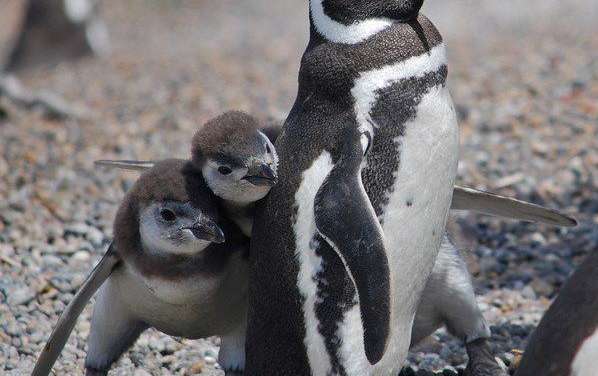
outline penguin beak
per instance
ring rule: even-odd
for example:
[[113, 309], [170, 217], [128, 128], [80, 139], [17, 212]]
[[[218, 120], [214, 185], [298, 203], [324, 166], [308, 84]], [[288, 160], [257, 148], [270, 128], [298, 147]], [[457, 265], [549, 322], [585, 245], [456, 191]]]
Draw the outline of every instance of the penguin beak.
[[225, 237], [223, 232], [221, 228], [212, 220], [205, 216], [200, 216], [202, 217], [189, 228], [195, 237], [200, 240], [205, 240], [210, 242], [219, 244], [225, 242]]
[[269, 165], [264, 163], [259, 163], [261, 164], [256, 164], [250, 167], [246, 176], [242, 178], [247, 181], [256, 186], [266, 186], [271, 187], [275, 185], [277, 180], [277, 176], [273, 169]]

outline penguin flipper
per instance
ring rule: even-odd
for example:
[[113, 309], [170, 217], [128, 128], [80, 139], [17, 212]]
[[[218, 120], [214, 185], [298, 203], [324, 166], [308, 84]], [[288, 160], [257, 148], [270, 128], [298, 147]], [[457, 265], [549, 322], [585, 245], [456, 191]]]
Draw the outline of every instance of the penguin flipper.
[[97, 160], [93, 163], [97, 166], [116, 168], [127, 170], [144, 171], [153, 167], [155, 163], [154, 161], [147, 161], [125, 160]]
[[471, 211], [487, 215], [508, 218], [530, 222], [547, 224], [556, 226], [569, 227], [576, 226], [578, 221], [556, 210], [543, 207], [539, 205], [491, 193], [460, 186], [455, 186], [454, 189], [451, 209], [456, 210], [464, 210]]
[[37, 376], [48, 375], [51, 371], [53, 365], [62, 351], [75, 324], [77, 319], [86, 305], [93, 295], [110, 275], [114, 269], [119, 264], [120, 260], [112, 244], [109, 249], [82, 285], [72, 300], [62, 313], [55, 328], [51, 334], [36, 363], [32, 376]]
[[361, 163], [364, 157], [358, 135], [352, 135], [351, 142], [346, 145], [339, 160], [335, 165], [316, 195], [314, 206], [316, 227], [319, 233], [331, 246], [341, 258], [350, 277], [353, 281], [358, 294], [364, 335], [364, 343], [366, 356], [371, 364], [376, 364], [384, 355], [390, 330], [390, 273], [382, 229], [361, 180]]

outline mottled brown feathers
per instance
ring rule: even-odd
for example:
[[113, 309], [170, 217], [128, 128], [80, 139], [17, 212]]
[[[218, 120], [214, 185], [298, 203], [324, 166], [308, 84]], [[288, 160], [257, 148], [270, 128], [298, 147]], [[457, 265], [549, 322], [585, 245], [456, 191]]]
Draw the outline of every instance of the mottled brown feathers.
[[243, 143], [260, 129], [260, 123], [253, 117], [241, 111], [229, 111], [209, 121], [200, 129], [195, 134], [192, 140], [192, 157], [195, 163], [207, 156], [215, 155], [222, 152], [223, 145], [227, 145], [227, 149], [232, 148]]
[[188, 161], [173, 159], [157, 162], [153, 167], [142, 174], [131, 189], [126, 195], [118, 210], [114, 224], [114, 241], [118, 252], [122, 255], [129, 252], [138, 252], [140, 248], [139, 225], [139, 212], [153, 202], [157, 202], [170, 200], [184, 202], [190, 201], [193, 205], [199, 207], [207, 214], [216, 218], [217, 213], [214, 204], [215, 200], [211, 192], [204, 183], [201, 173], [198, 173]]
[[[157, 162], [154, 167], [148, 170], [141, 175], [125, 198], [125, 200], [132, 198], [137, 201], [143, 206], [151, 202], [170, 200], [185, 202], [195, 200], [202, 196], [202, 181], [195, 176], [198, 173], [186, 160], [170, 159], [162, 161]], [[208, 189], [204, 189], [205, 193], [209, 193]]]

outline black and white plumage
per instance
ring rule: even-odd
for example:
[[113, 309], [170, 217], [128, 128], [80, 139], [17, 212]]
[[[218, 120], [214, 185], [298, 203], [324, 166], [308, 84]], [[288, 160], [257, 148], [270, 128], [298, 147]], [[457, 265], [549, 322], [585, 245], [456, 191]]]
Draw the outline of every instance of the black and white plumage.
[[587, 257], [566, 283], [532, 335], [515, 376], [592, 376], [598, 374], [598, 285], [595, 280], [598, 273], [598, 253], [594, 252]]
[[447, 69], [445, 52], [441, 36], [424, 16], [416, 17], [422, 2], [311, 0], [311, 39], [301, 63], [298, 97], [276, 144], [280, 159], [278, 182], [257, 212], [251, 247], [252, 260], [246, 372], [250, 375], [336, 375], [397, 374], [409, 348], [411, 329], [417, 305], [438, 252], [451, 199], [458, 156], [458, 130], [454, 109], [445, 85]]

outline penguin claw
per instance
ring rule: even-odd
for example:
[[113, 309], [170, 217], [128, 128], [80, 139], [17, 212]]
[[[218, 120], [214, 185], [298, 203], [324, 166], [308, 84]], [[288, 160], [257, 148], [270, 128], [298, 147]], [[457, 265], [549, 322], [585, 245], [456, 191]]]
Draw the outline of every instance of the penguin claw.
[[487, 339], [481, 338], [466, 344], [467, 352], [469, 359], [467, 366], [464, 373], [464, 376], [508, 376], [507, 371], [500, 366], [492, 354]]

